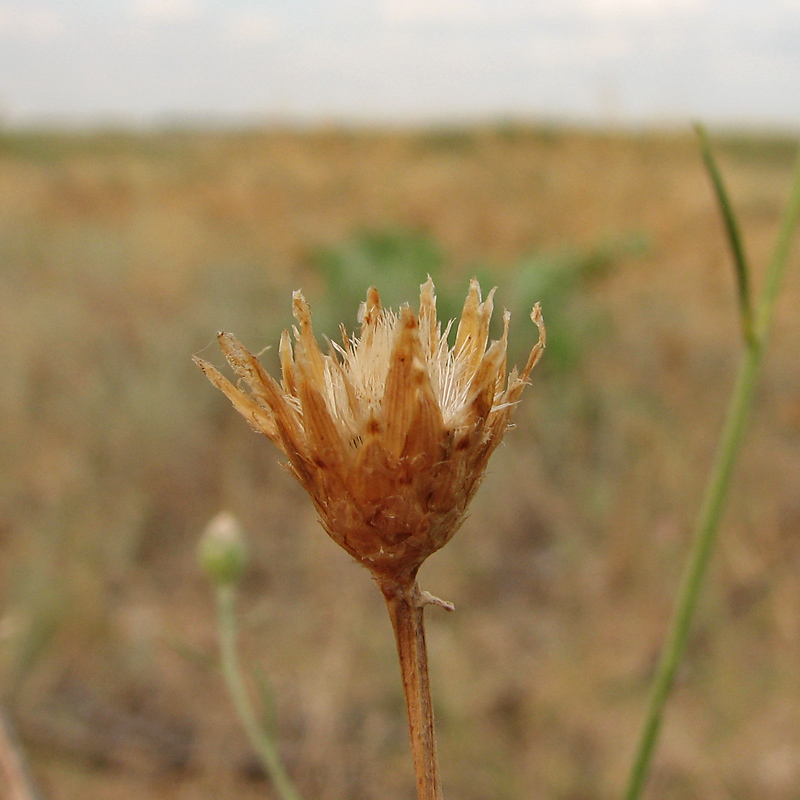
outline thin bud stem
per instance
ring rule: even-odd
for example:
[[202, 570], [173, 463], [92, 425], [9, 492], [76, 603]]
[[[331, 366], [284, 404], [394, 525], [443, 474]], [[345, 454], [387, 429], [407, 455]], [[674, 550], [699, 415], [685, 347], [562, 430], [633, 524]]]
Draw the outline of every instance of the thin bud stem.
[[386, 601], [395, 635], [407, 708], [411, 743], [416, 779], [418, 800], [439, 800], [443, 798], [437, 760], [432, 701], [431, 699], [423, 615], [425, 604], [431, 602], [424, 597], [415, 581], [408, 583], [387, 581], [378, 583]]
[[247, 692], [241, 670], [238, 656], [235, 605], [235, 587], [223, 584], [217, 587], [216, 594], [219, 622], [220, 652], [222, 674], [238, 717], [247, 735], [250, 742], [266, 771], [280, 800], [301, 800], [301, 796], [286, 772], [276, 747], [259, 723]]

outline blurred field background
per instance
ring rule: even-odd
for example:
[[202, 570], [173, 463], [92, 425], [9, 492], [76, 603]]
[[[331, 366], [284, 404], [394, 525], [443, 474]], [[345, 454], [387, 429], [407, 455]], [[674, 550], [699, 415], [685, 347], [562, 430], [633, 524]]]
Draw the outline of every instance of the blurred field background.
[[[3, 345], [0, 424], [0, 686], [47, 799], [271, 798], [217, 675], [212, 597], [195, 564], [195, 544], [207, 520], [223, 507], [238, 515], [248, 534], [253, 559], [242, 592], [243, 645], [251, 666], [270, 684], [269, 716], [291, 772], [308, 800], [398, 800], [414, 795], [403, 701], [389, 622], [373, 582], [322, 531], [301, 488], [279, 467], [277, 450], [250, 429], [189, 361], [195, 352], [220, 364], [214, 333], [230, 329], [270, 364], [280, 331], [291, 323], [291, 290], [302, 287], [313, 308], [318, 337], [356, 326], [356, 306], [371, 282], [390, 303], [412, 300], [429, 272], [436, 281], [442, 315], [456, 315], [473, 274], [512, 312], [511, 345], [519, 361], [537, 335], [526, 313], [542, 300], [549, 347], [463, 528], [421, 571], [421, 586], [456, 604], [456, 614], [428, 611], [429, 642], [445, 795], [451, 800], [607, 800], [622, 791], [740, 348], [733, 275], [717, 211], [692, 135], [499, 126], [396, 132], [342, 130], [126, 133], [5, 133], [0, 136], [0, 329]], [[797, 800], [800, 784], [800, 276], [795, 258], [788, 272], [754, 415], [689, 654], [669, 711], [648, 797], [664, 800]], [[783, 205], [795, 146], [780, 137], [726, 136], [715, 142], [754, 263], [765, 263]]]

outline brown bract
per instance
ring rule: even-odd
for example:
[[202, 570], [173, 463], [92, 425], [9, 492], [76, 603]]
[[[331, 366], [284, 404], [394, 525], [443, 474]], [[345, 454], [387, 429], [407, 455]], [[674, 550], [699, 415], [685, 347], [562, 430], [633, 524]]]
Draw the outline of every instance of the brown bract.
[[485, 471], [488, 460], [509, 427], [510, 416], [545, 345], [545, 332], [538, 304], [531, 314], [540, 334], [521, 373], [514, 368], [506, 378], [506, 357], [510, 313], [505, 312], [502, 338], [487, 347], [494, 289], [483, 302], [478, 281], [472, 279], [452, 349], [447, 345], [452, 322], [443, 329], [437, 319], [433, 282], [429, 279], [421, 288], [419, 314], [406, 305], [398, 312], [382, 308], [377, 290], [371, 287], [360, 311], [361, 335], [350, 337], [342, 326], [343, 345], [331, 344], [329, 354], [322, 354], [312, 331], [310, 308], [300, 291], [293, 294], [293, 313], [300, 326], [294, 329], [294, 348], [288, 330], [280, 337], [281, 383], [272, 378], [253, 355], [230, 333], [218, 334], [221, 350], [246, 389], [236, 387], [206, 360], [193, 359], [255, 429], [267, 436], [288, 457], [290, 470], [310, 494], [328, 535], [382, 580], [410, 582], [426, 557], [443, 546], [457, 530]]

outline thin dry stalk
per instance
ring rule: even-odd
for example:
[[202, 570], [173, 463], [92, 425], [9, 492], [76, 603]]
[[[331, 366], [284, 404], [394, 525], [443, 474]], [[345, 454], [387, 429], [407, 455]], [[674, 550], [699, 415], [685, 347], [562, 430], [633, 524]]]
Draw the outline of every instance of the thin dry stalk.
[[436, 751], [433, 710], [428, 671], [427, 651], [424, 627], [424, 606], [431, 602], [438, 602], [446, 607], [452, 607], [421, 593], [416, 580], [409, 584], [386, 581], [379, 584], [385, 599], [395, 635], [406, 702], [418, 800], [439, 800], [443, 798]]

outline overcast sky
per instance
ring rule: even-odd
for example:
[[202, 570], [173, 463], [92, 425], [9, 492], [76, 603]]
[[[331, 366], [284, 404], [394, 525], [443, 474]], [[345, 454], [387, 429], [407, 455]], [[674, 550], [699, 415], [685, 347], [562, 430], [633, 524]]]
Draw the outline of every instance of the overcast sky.
[[800, 127], [800, 0], [306, 0], [0, 0], [0, 122], [25, 124], [38, 121], [145, 124], [209, 119], [216, 122], [263, 121], [413, 122], [495, 118], [564, 118], [595, 122], [649, 122], [678, 124], [697, 117], [709, 122]]

